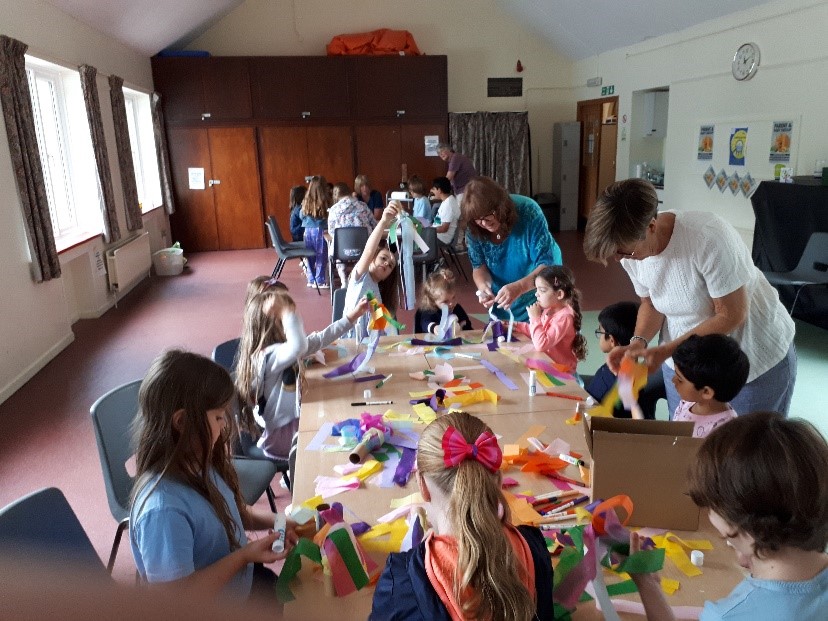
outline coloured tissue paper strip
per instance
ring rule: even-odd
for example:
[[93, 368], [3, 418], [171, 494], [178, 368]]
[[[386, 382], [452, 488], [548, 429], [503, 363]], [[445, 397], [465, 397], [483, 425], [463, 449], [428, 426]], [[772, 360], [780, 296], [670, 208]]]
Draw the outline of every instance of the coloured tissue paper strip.
[[501, 370], [496, 366], [487, 360], [481, 359], [480, 363], [493, 374], [510, 390], [518, 390], [517, 385]]
[[459, 407], [464, 407], [475, 403], [488, 402], [496, 404], [499, 398], [496, 392], [482, 387], [477, 389], [468, 391], [457, 395], [447, 396], [444, 402], [446, 406]]
[[288, 602], [294, 600], [295, 598], [289, 587], [289, 583], [293, 580], [301, 569], [301, 557], [303, 556], [317, 564], [321, 564], [321, 555], [320, 548], [307, 538], [301, 538], [288, 554], [284, 562], [283, 566], [276, 583], [276, 588], [278, 597], [281, 602]]

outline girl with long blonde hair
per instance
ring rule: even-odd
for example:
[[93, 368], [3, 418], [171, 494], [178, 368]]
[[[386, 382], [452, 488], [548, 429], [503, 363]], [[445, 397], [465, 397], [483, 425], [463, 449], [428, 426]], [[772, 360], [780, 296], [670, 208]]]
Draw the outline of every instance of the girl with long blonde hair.
[[245, 310], [236, 377], [236, 385], [241, 403], [241, 426], [255, 436], [259, 435], [256, 425], [262, 430], [257, 444], [267, 456], [276, 459], [286, 459], [290, 450], [291, 441], [298, 428], [300, 395], [296, 385], [301, 385], [301, 359], [327, 346], [353, 327], [354, 322], [371, 307], [365, 297], [340, 319], [321, 331], [306, 335], [301, 318], [297, 313], [295, 303], [285, 289], [269, 288], [252, 297]]
[[305, 246], [315, 251], [315, 256], [308, 258], [309, 268], [307, 275], [308, 279], [307, 286], [325, 288], [329, 286], [326, 281], [325, 276], [327, 261], [327, 244], [324, 234], [327, 228], [328, 211], [332, 203], [332, 199], [327, 180], [322, 176], [314, 176], [311, 180], [306, 194], [302, 202], [301, 212]]
[[453, 412], [437, 419], [426, 427], [419, 442], [416, 462], [419, 488], [425, 502], [431, 529], [421, 544], [407, 552], [390, 555], [375, 591], [371, 620], [435, 619], [502, 621], [527, 621], [553, 618], [551, 561], [542, 534], [536, 527], [511, 525], [509, 509], [501, 491], [500, 467], [502, 455], [494, 434], [480, 419], [462, 412]]
[[[223, 368], [201, 355], [174, 349], [161, 355], [153, 363], [139, 389], [139, 410], [134, 427], [136, 450], [136, 477], [132, 492], [129, 525], [130, 542], [139, 574], [150, 583], [180, 582], [181, 586], [209, 595], [226, 594], [248, 597], [254, 584], [254, 576], [269, 573], [261, 568], [254, 573], [254, 564], [270, 563], [285, 557], [289, 547], [280, 555], [270, 549], [277, 536], [273, 532], [249, 543], [245, 530], [265, 530], [273, 525], [273, 515], [246, 505], [240, 494], [238, 480], [230, 457], [229, 442], [232, 420], [228, 415], [235, 393], [231, 378]], [[288, 544], [296, 540], [290, 522]], [[270, 572], [271, 592], [275, 576]]]

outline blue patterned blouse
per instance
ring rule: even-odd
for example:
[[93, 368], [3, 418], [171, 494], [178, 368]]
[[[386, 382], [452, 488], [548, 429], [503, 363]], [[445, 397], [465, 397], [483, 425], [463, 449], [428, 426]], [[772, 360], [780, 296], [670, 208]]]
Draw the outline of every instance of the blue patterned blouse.
[[[547, 222], [538, 204], [528, 197], [511, 194], [518, 216], [517, 221], [507, 238], [500, 244], [495, 244], [487, 240], [473, 237], [467, 232], [466, 238], [469, 258], [473, 268], [477, 268], [483, 265], [487, 266], [493, 280], [492, 290], [496, 293], [502, 287], [523, 278], [540, 266], [562, 265], [562, 252], [549, 231]], [[526, 307], [535, 301], [534, 289], [519, 297], [511, 306], [516, 321], [528, 321]], [[496, 307], [495, 314], [504, 319], [508, 319], [508, 312]]]

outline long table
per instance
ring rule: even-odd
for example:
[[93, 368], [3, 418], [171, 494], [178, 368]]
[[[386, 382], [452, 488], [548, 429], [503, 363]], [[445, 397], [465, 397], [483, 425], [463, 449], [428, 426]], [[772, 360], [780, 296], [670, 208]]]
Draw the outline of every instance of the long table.
[[[301, 412], [296, 471], [293, 477], [293, 499], [299, 503], [315, 495], [315, 480], [318, 475], [334, 476], [333, 466], [348, 462], [347, 453], [306, 450], [324, 423], [334, 423], [368, 412], [380, 415], [390, 408], [400, 413], [410, 413], [409, 391], [428, 390], [426, 382], [409, 379], [408, 373], [427, 369], [445, 361], [425, 354], [393, 355], [404, 351], [388, 350], [378, 351], [371, 362], [377, 374], [393, 373], [394, 377], [380, 389], [374, 389], [375, 382], [354, 382], [352, 377], [336, 380], [324, 380], [321, 375], [355, 355], [354, 342], [342, 342], [346, 355], [327, 366], [313, 365], [306, 372], [307, 386]], [[501, 446], [515, 442], [534, 426], [543, 426], [538, 438], [547, 444], [558, 437], [568, 442], [574, 451], [588, 455], [581, 425], [569, 425], [565, 422], [575, 410], [575, 401], [545, 395], [540, 387], [536, 396], [529, 398], [527, 384], [521, 376], [527, 369], [502, 353], [475, 344], [454, 348], [460, 353], [479, 353], [506, 374], [519, 389], [511, 391], [477, 361], [457, 357], [449, 361], [458, 372], [496, 392], [501, 397], [497, 404], [483, 403], [468, 405], [464, 410], [484, 420], [500, 438]], [[661, 575], [681, 581], [681, 589], [667, 599], [673, 606], [700, 606], [705, 599], [717, 599], [726, 595], [742, 577], [730, 552], [703, 516], [699, 532], [675, 532], [681, 537], [691, 539], [706, 538], [714, 544], [714, 550], [705, 552], [704, 575], [689, 579], [667, 560]], [[320, 573], [308, 564], [291, 587], [297, 598], [285, 606], [286, 619], [311, 619], [343, 621], [368, 618], [374, 589], [368, 588], [340, 600], [325, 597]], [[347, 508], [349, 521], [362, 520], [372, 524], [390, 509], [390, 501], [418, 491], [413, 477], [406, 487], [382, 488], [369, 479], [362, 488], [335, 496], [332, 500], [342, 502]], [[510, 468], [503, 473], [519, 482], [515, 490], [538, 494], [556, 489], [547, 478]], [[350, 403], [362, 401], [366, 385], [372, 390], [372, 400], [393, 400], [395, 404], [370, 407], [353, 407]], [[579, 605], [573, 619], [602, 619], [592, 603]], [[554, 392], [586, 396], [573, 381], [555, 388]], [[383, 347], [406, 337], [386, 337], [380, 342]], [[384, 563], [384, 554], [371, 554], [381, 567]], [[642, 617], [625, 613], [621, 618], [638, 619]], [[577, 468], [565, 473], [578, 479]], [[637, 601], [637, 594], [622, 596]], [[532, 353], [530, 357], [543, 358], [542, 354]]]

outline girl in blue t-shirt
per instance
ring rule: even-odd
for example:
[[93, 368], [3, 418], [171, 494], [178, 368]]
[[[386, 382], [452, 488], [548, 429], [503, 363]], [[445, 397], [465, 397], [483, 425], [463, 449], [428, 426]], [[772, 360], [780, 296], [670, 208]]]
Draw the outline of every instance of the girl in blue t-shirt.
[[[245, 530], [267, 530], [273, 526], [273, 514], [246, 505], [240, 494], [237, 476], [231, 460], [229, 440], [232, 421], [227, 412], [235, 395], [232, 379], [223, 368], [205, 357], [180, 350], [172, 350], [161, 355], [152, 364], [140, 387], [139, 410], [135, 423], [136, 441], [136, 476], [132, 492], [129, 525], [130, 542], [139, 574], [150, 583], [180, 582], [182, 586], [207, 594], [230, 594], [243, 597], [250, 595], [254, 580], [254, 564], [271, 563], [284, 558], [296, 539], [294, 524], [288, 521], [285, 551], [278, 554], [271, 549], [278, 536], [271, 531], [258, 539], [248, 541]], [[256, 577], [269, 573], [271, 592], [275, 575], [260, 567]]]
[[327, 244], [324, 234], [327, 229], [328, 211], [331, 205], [331, 196], [326, 179], [322, 176], [314, 176], [310, 182], [307, 193], [302, 203], [301, 212], [305, 246], [315, 252], [315, 256], [308, 258], [307, 287], [329, 288], [326, 280], [326, 269], [328, 258]]

